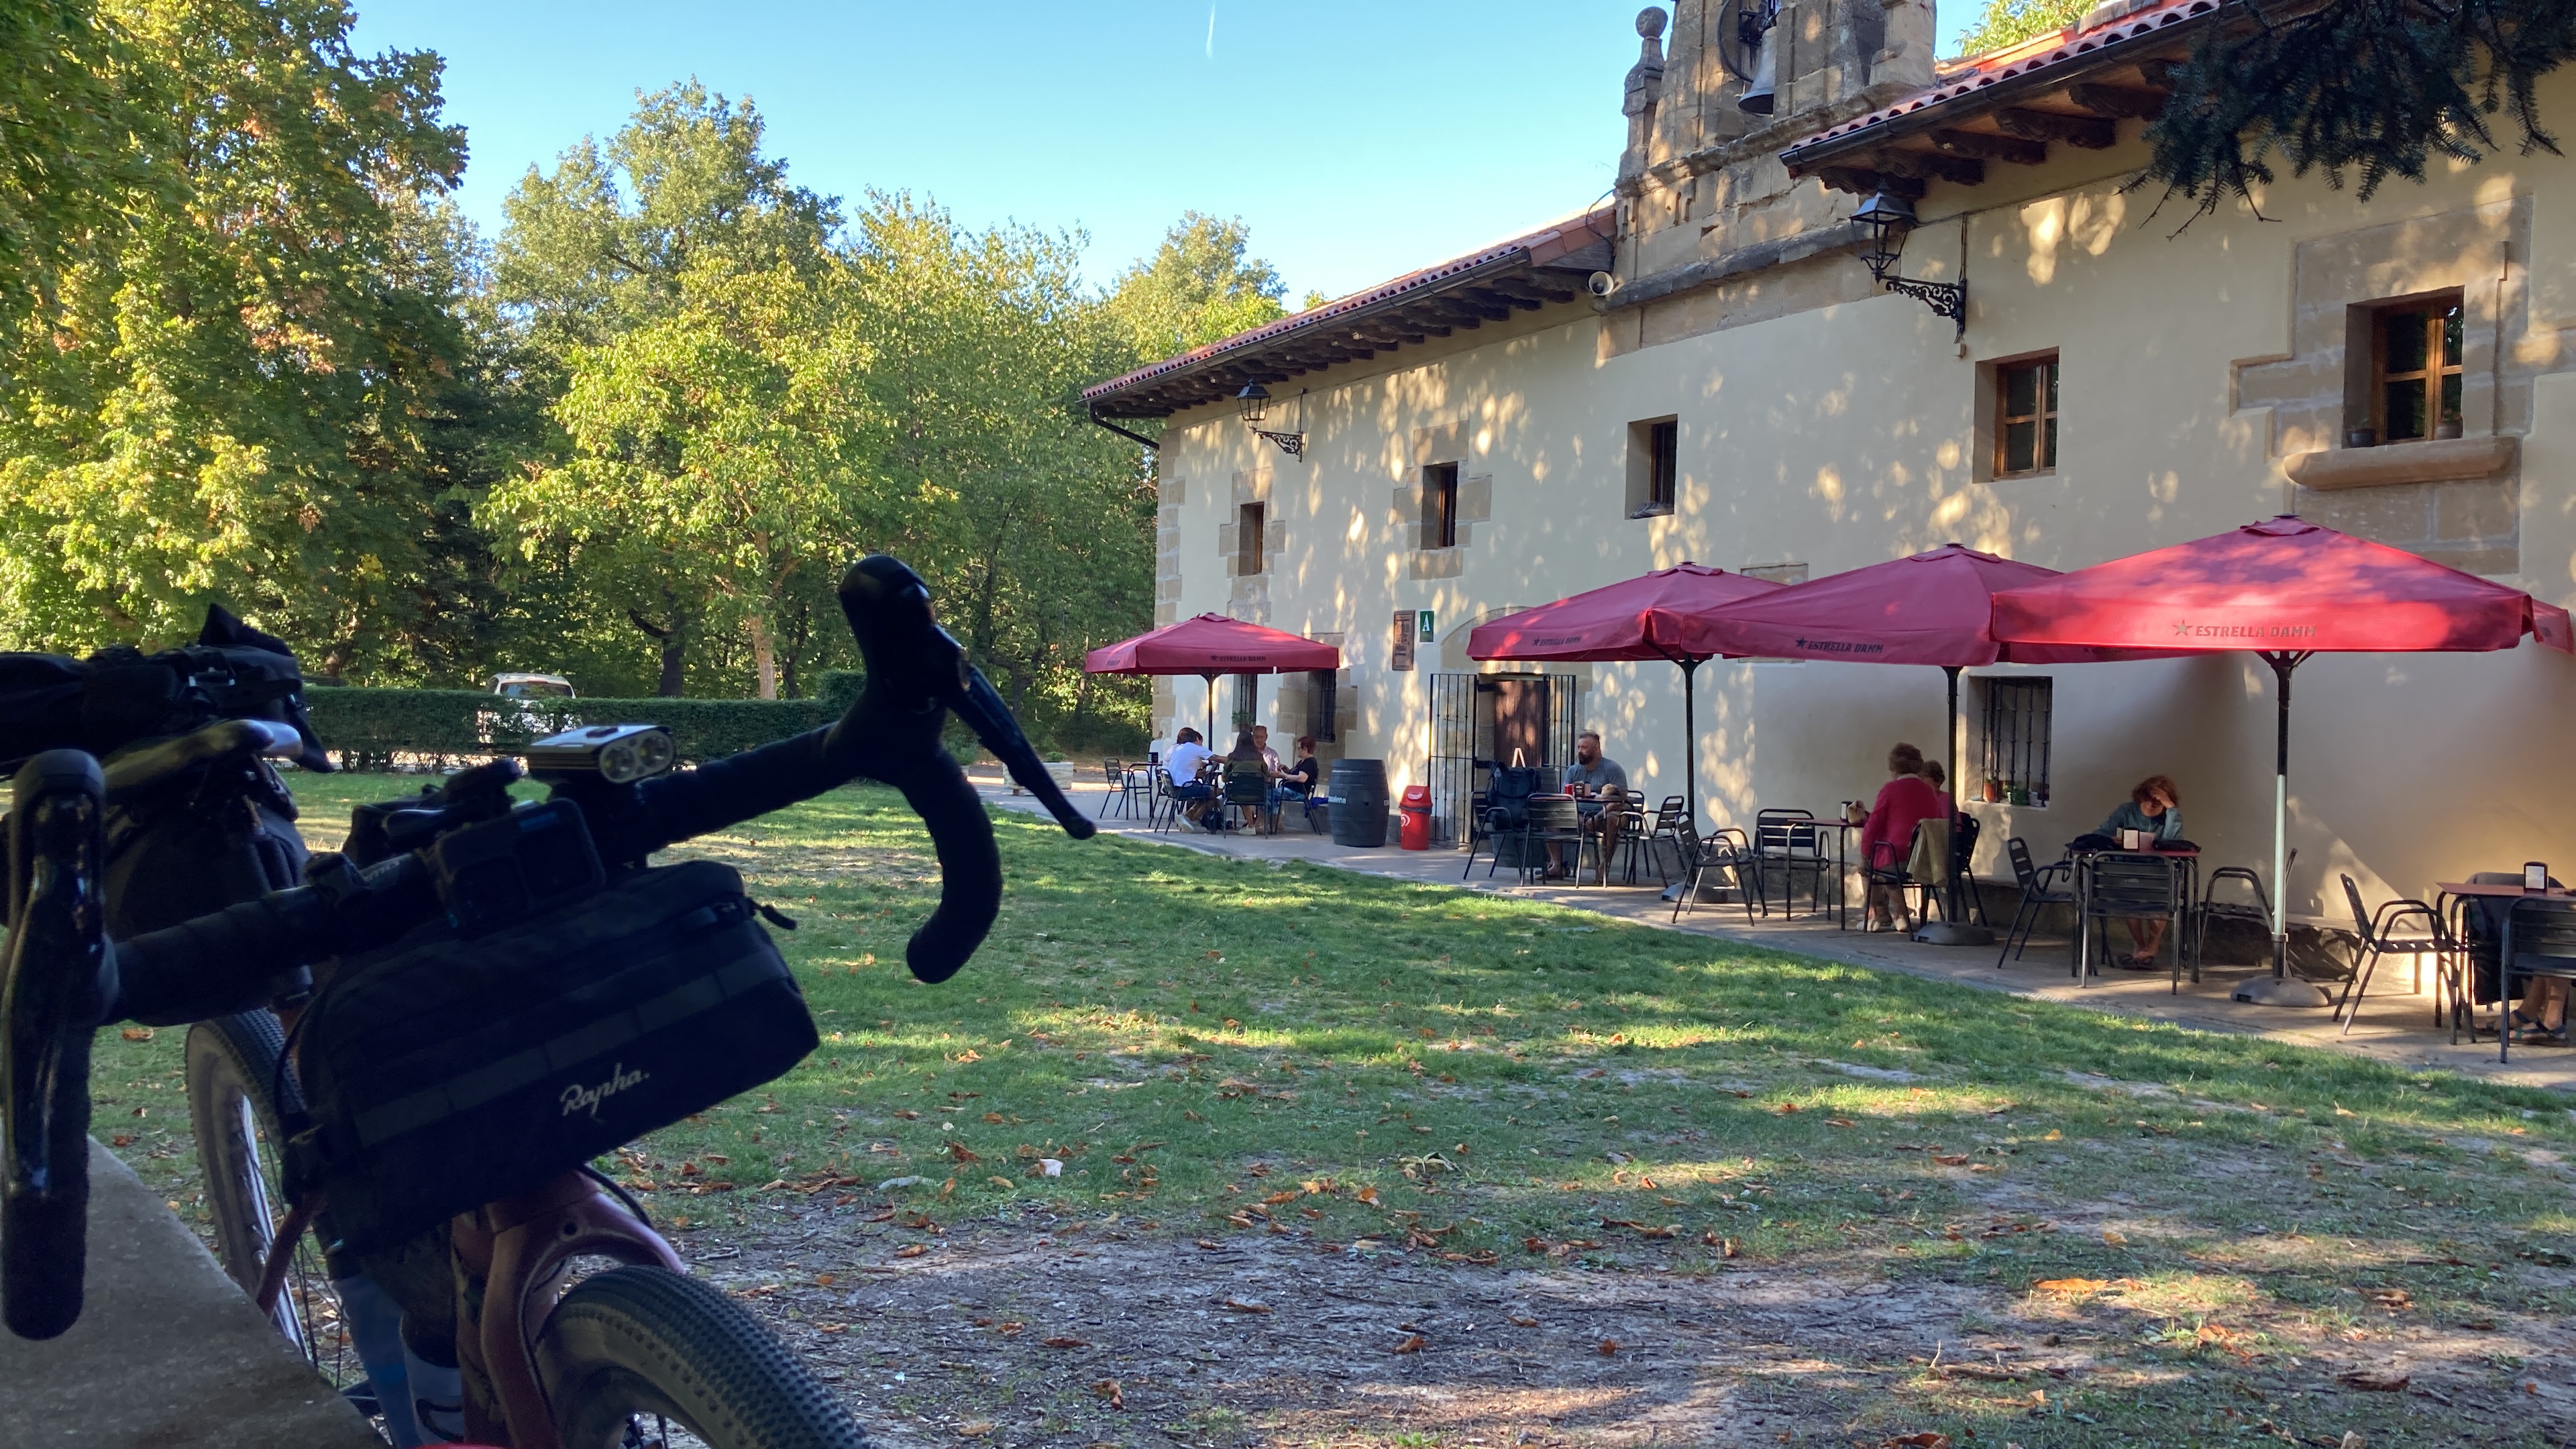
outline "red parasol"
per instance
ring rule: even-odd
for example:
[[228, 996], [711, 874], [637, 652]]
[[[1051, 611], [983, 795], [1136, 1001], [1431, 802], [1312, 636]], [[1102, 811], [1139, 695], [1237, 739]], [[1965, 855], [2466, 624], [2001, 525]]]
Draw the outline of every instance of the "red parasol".
[[1338, 647], [1274, 629], [1209, 613], [1161, 627], [1130, 639], [1089, 651], [1083, 668], [1090, 673], [1202, 676], [1209, 684], [1208, 728], [1213, 735], [1214, 679], [1221, 674], [1250, 674], [1339, 669], [1342, 655]]
[[2013, 645], [2086, 645], [2182, 652], [2249, 650], [2260, 653], [2278, 677], [2273, 924], [2276, 985], [2238, 995], [2280, 1004], [2318, 1004], [2319, 992], [2287, 985], [2284, 891], [2291, 674], [2314, 652], [2491, 651], [2514, 647], [2526, 633], [2563, 652], [2576, 652], [2567, 611], [2514, 590], [2399, 550], [2285, 515], [2223, 534], [2097, 565], [1994, 597], [1992, 632]]
[[1694, 671], [1698, 664], [1725, 651], [1697, 641], [1701, 618], [1741, 600], [1781, 591], [1782, 585], [1684, 561], [1678, 565], [1494, 620], [1471, 631], [1467, 652], [1473, 659], [1590, 662], [1666, 659], [1682, 667], [1685, 692], [1686, 798], [1696, 819]]
[[[2141, 656], [2135, 651], [2108, 651], [2078, 646], [2002, 644], [1991, 629], [1995, 593], [2059, 577], [2056, 571], [1951, 544], [1939, 549], [1850, 570], [1749, 599], [1696, 620], [1688, 639], [1700, 649], [1723, 654], [1858, 663], [1942, 666], [1948, 683], [1948, 723], [1944, 746], [1954, 790], [1958, 789], [1958, 675], [1963, 667], [2011, 663], [2068, 663]], [[1955, 872], [1944, 943], [1970, 945], [1983, 938], [1962, 924]]]

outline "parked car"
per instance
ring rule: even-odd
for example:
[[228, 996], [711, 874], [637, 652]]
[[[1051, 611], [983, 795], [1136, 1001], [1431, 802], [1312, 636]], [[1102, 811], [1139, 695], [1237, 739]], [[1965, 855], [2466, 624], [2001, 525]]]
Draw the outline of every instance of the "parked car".
[[579, 724], [558, 702], [574, 699], [578, 693], [568, 679], [559, 675], [528, 672], [512, 672], [493, 675], [491, 694], [516, 703], [478, 711], [477, 738], [484, 744], [508, 748]]

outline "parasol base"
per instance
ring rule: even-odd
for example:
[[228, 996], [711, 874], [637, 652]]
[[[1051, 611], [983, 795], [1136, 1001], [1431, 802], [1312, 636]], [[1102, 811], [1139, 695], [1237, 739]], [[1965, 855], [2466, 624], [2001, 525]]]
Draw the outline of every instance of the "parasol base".
[[2233, 1002], [2290, 1007], [2321, 1007], [2330, 1003], [2328, 994], [2313, 984], [2296, 978], [2262, 975], [2250, 979], [2238, 986], [2231, 995]]
[[1990, 929], [1982, 926], [1963, 923], [1935, 922], [1923, 926], [1914, 933], [1912, 939], [1920, 943], [1949, 946], [1981, 946], [1994, 944], [1995, 937]]

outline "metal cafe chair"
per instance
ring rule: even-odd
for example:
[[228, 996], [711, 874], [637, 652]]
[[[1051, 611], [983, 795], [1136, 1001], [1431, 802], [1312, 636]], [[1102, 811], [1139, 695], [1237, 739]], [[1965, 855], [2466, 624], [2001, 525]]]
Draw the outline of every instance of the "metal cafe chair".
[[[1686, 872], [1692, 857], [1682, 847], [1684, 833], [1695, 833], [1684, 796], [1665, 796], [1655, 810], [1651, 823], [1630, 837], [1632, 851], [1642, 849], [1656, 869], [1660, 880], [1666, 887], [1672, 883], [1663, 866], [1663, 849], [1669, 847]], [[1632, 853], [1630, 870], [1634, 871], [1634, 858]]]
[[1522, 884], [1531, 884], [1533, 874], [1548, 869], [1547, 845], [1554, 844], [1570, 859], [1572, 881], [1579, 890], [1582, 880], [1582, 858], [1587, 849], [1592, 853], [1597, 870], [1601, 865], [1597, 833], [1584, 830], [1576, 800], [1565, 795], [1534, 795], [1527, 800], [1525, 817], [1517, 828], [1497, 823], [1496, 832], [1515, 834], [1519, 841], [1519, 868]]
[[1749, 840], [1741, 827], [1723, 827], [1705, 838], [1698, 835], [1686, 815], [1680, 822], [1677, 838], [1681, 845], [1684, 868], [1671, 919], [1677, 922], [1686, 911], [1694, 908], [1711, 872], [1727, 872], [1743, 907], [1749, 926], [1754, 920], [1753, 894], [1746, 877]]
[[2024, 839], [2018, 836], [2007, 839], [2006, 850], [2020, 893], [2020, 903], [1999, 952], [1998, 969], [2002, 969], [2007, 958], [2019, 960], [2043, 911], [2054, 906], [2074, 906], [2079, 902], [2071, 889], [2061, 889], [2073, 872], [2073, 863], [2062, 860], [2043, 867], [2036, 866]]
[[2534, 897], [2510, 900], [2505, 922], [2499, 965], [2499, 1063], [2507, 1061], [2512, 1034], [2509, 1007], [2513, 980], [2554, 979], [2576, 983], [2576, 901], [2560, 898]]
[[2184, 858], [2150, 853], [2106, 852], [2087, 856], [2078, 863], [2079, 911], [2075, 973], [2080, 985], [2091, 972], [2093, 932], [2098, 921], [2105, 957], [2110, 956], [2109, 927], [2111, 919], [2165, 917], [2169, 920], [2168, 937], [2173, 952], [2172, 991], [2178, 995], [2186, 953], [2181, 922], [2187, 908]]
[[1259, 761], [1235, 761], [1229, 763], [1221, 778], [1221, 801], [1233, 818], [1230, 823], [1240, 826], [1247, 816], [1258, 816], [1262, 823], [1263, 833], [1277, 833], [1278, 812], [1269, 808], [1271, 789], [1266, 769]]
[[1823, 834], [1810, 811], [1789, 809], [1765, 809], [1758, 812], [1750, 840], [1749, 859], [1753, 869], [1753, 886], [1764, 915], [1768, 916], [1771, 881], [1776, 874], [1782, 883], [1783, 914], [1793, 913], [1796, 886], [1800, 875], [1808, 876], [1812, 909], [1821, 912], [1821, 891], [1825, 878], [1834, 871], [1823, 850]]
[[[2342, 1035], [2348, 1035], [2380, 958], [2390, 953], [2417, 957], [2416, 990], [2421, 990], [2421, 957], [2432, 954], [2438, 961], [2451, 955], [2453, 945], [2434, 907], [2420, 900], [2403, 898], [2386, 901], [2375, 912], [2366, 906], [2355, 880], [2348, 873], [2339, 876], [2355, 921], [2353, 969], [2332, 1015], [2343, 1019]], [[2392, 935], [2396, 925], [2418, 918], [2422, 922], [2420, 934]], [[2438, 1028], [2443, 973], [2437, 964], [2436, 1012]]]
[[1134, 814], [1139, 796], [1150, 793], [1150, 768], [1123, 763], [1113, 758], [1104, 758], [1101, 762], [1104, 777], [1108, 790], [1097, 813], [1099, 818], [1106, 819], [1113, 815], [1124, 817]]

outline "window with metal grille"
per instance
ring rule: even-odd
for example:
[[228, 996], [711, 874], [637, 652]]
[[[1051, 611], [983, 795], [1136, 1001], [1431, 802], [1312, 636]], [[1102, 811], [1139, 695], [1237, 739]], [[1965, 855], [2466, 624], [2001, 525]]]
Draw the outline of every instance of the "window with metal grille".
[[1264, 528], [1267, 506], [1260, 503], [1246, 503], [1239, 506], [1237, 575], [1246, 577], [1261, 574], [1264, 569]]
[[1676, 494], [1678, 423], [1672, 419], [1648, 424], [1648, 451], [1647, 506], [1666, 512], [1672, 511]]
[[[1251, 673], [1233, 674], [1233, 705], [1229, 717], [1232, 731], [1248, 730], [1257, 722], [1259, 676]], [[1220, 754], [1231, 748], [1231, 730], [1227, 740], [1217, 746]]]
[[2450, 293], [2430, 300], [2382, 309], [2376, 314], [2373, 399], [2379, 442], [2397, 442], [2460, 435], [2464, 319], [2460, 294]]
[[1310, 713], [1307, 731], [1320, 743], [1336, 742], [1335, 722], [1338, 702], [1337, 698], [1338, 676], [1336, 671], [1318, 670], [1311, 673], [1309, 691]]
[[1978, 682], [1984, 693], [1984, 765], [1982, 790], [1967, 797], [2043, 808], [2049, 803], [2052, 679], [2044, 678], [1982, 678]]
[[1426, 549], [1444, 549], [1456, 546], [1458, 499], [1459, 465], [1455, 463], [1438, 463], [1424, 466], [1422, 485], [1422, 547]]

